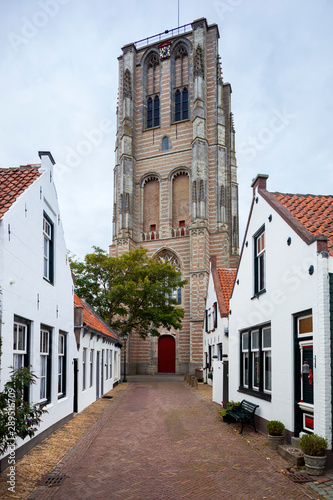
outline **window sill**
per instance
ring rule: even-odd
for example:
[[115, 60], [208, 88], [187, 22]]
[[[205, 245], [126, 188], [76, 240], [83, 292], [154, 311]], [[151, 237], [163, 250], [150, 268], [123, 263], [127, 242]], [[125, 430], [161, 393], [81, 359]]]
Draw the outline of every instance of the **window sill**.
[[266, 289], [264, 289], [258, 292], [255, 292], [254, 296], [250, 298], [252, 299], [250, 300], [257, 299], [258, 299], [260, 295], [264, 294], [265, 292], [266, 294]]
[[172, 121], [171, 124], [172, 125], [177, 125], [177, 124], [186, 122], [190, 121], [190, 118], [186, 118], [186, 119], [176, 121]]
[[237, 391], [243, 394], [247, 394], [250, 395], [259, 399], [265, 400], [270, 402], [272, 397], [271, 394], [253, 390], [254, 389], [248, 389], [243, 387], [239, 387]]
[[43, 276], [44, 281], [45, 281], [51, 285], [53, 286], [55, 284], [47, 278]]
[[161, 126], [159, 125], [157, 126], [149, 127], [149, 128], [147, 127], [143, 128], [142, 132], [143, 131], [144, 132], [153, 130], [161, 128]]

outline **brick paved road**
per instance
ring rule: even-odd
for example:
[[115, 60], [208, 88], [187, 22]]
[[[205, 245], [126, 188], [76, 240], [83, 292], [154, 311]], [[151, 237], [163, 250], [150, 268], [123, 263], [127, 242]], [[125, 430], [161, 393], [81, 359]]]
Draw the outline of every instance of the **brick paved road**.
[[129, 385], [117, 400], [117, 406], [107, 416], [89, 446], [89, 441], [71, 454], [59, 472], [67, 476], [60, 486], [49, 488], [33, 498], [76, 499], [146, 500], [209, 500], [230, 499], [234, 500], [269, 499], [314, 499], [318, 497], [308, 493], [307, 487], [297, 486], [277, 471], [272, 462], [256, 451], [229, 426], [221, 421], [216, 412], [200, 398], [198, 394], [177, 377], [153, 378], [142, 377]]

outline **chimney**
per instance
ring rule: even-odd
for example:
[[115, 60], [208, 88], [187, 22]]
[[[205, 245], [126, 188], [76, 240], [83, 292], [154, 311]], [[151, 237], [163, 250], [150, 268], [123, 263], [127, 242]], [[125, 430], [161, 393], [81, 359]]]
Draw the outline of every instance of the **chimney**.
[[258, 191], [263, 189], [266, 190], [266, 182], [269, 176], [266, 174], [258, 174], [252, 181], [251, 187], [253, 187], [253, 194], [255, 197], [256, 187]]

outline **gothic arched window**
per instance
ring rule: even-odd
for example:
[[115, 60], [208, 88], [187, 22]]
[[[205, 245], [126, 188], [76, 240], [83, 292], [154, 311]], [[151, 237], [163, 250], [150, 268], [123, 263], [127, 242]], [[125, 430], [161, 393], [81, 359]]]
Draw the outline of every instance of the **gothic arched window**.
[[159, 61], [157, 56], [154, 52], [148, 59], [146, 75], [146, 100], [147, 106], [146, 127], [149, 128], [156, 127], [160, 125], [160, 110], [159, 87]]
[[[176, 269], [179, 273], [179, 282], [181, 279], [181, 266], [177, 257], [173, 252], [166, 250], [162, 250], [157, 256], [157, 258], [164, 262], [168, 262], [173, 265], [174, 265]], [[178, 288], [171, 290], [173, 291], [169, 293], [169, 297], [171, 300], [171, 298], [175, 300], [180, 304], [181, 304], [182, 298], [181, 287], [176, 287]]]
[[189, 98], [189, 93], [188, 86], [189, 82], [188, 75], [188, 55], [187, 50], [184, 45], [180, 45], [177, 49], [175, 53], [174, 60], [173, 96], [174, 102], [174, 121], [177, 122], [183, 120], [189, 119], [189, 108], [188, 104]]

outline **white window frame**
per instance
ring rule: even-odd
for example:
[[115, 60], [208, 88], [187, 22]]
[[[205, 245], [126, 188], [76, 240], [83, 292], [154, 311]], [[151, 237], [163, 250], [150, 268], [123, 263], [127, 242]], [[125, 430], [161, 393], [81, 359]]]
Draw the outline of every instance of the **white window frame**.
[[52, 226], [48, 219], [47, 219], [45, 215], [44, 214], [43, 221], [43, 226], [44, 248], [44, 278], [50, 281], [50, 247], [52, 236]]
[[82, 391], [86, 390], [86, 371], [87, 353], [87, 348], [83, 348], [82, 357]]
[[255, 251], [255, 274], [256, 272], [255, 281], [255, 294], [259, 294], [265, 291], [266, 285], [266, 246], [265, 227], [254, 237]]
[[[249, 332], [242, 332], [241, 338], [242, 346], [242, 353], [243, 373], [243, 377], [242, 384], [243, 382], [243, 387], [248, 388], [249, 386], [249, 345], [250, 337]], [[247, 360], [247, 365], [248, 363], [247, 372], [247, 384], [246, 381], [246, 358]], [[245, 347], [245, 343], [244, 340], [246, 335], [247, 337], [247, 347]]]
[[65, 371], [66, 353], [66, 334], [64, 333], [59, 333], [58, 340], [58, 397], [62, 397], [65, 393], [65, 389], [64, 385], [65, 381], [64, 376]]
[[[272, 391], [272, 344], [271, 339], [272, 341], [271, 332], [271, 326], [262, 329], [262, 342], [263, 364], [263, 389], [265, 393], [271, 393]], [[266, 382], [266, 377], [265, 377], [267, 365], [267, 361], [268, 357], [270, 360], [270, 387], [267, 387]], [[270, 330], [270, 344], [269, 346], [265, 345], [264, 335], [266, 330]], [[266, 356], [269, 354], [270, 352], [270, 356]]]
[[[259, 334], [260, 336], [259, 330], [252, 330], [251, 333], [251, 346], [252, 368], [252, 386], [253, 390], [259, 390], [260, 382], [260, 358], [259, 345], [260, 341]], [[258, 360], [258, 371], [259, 369], [257, 384], [255, 382], [255, 363], [256, 357]], [[254, 341], [255, 336], [257, 339], [257, 346], [254, 346], [255, 342]]]
[[90, 370], [89, 387], [91, 388], [93, 385], [93, 374], [94, 356], [94, 351], [92, 348], [90, 351], [90, 362], [89, 360]]
[[40, 333], [40, 401], [47, 401], [47, 394], [48, 374], [48, 370], [50, 342], [50, 331], [44, 328], [41, 328]]
[[[19, 369], [24, 367], [24, 358], [27, 353], [27, 325], [23, 323], [17, 322], [19, 321], [14, 321], [13, 332], [13, 364], [15, 369]], [[23, 336], [19, 334], [23, 332]]]
[[109, 349], [106, 349], [105, 352], [105, 378], [107, 381], [109, 377], [108, 376], [108, 370], [109, 354]]

